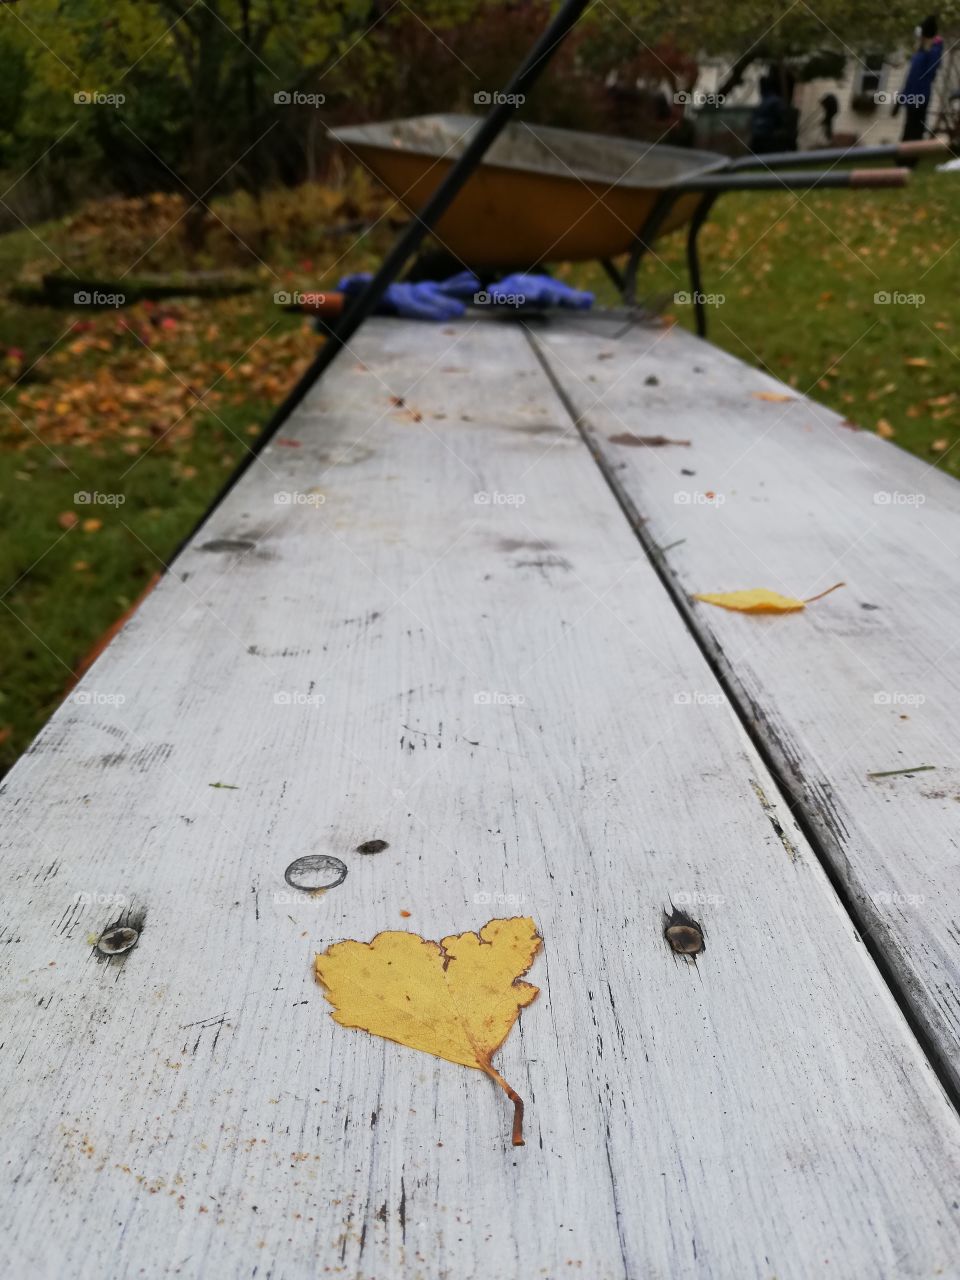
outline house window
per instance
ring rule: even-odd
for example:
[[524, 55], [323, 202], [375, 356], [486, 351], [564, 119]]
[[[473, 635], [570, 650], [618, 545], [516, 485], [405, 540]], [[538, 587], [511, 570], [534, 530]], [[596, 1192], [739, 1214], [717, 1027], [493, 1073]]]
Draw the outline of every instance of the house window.
[[862, 97], [871, 97], [882, 89], [884, 58], [882, 54], [868, 54], [863, 58], [859, 67], [855, 93]]

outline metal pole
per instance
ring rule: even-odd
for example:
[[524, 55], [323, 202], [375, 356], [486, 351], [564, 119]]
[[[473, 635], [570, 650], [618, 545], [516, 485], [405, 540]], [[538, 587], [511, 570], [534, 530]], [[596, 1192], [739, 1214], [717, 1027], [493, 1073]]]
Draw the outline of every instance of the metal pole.
[[531, 88], [591, 0], [565, 0], [557, 14], [521, 64], [461, 155], [426, 204], [421, 214], [407, 225], [363, 293], [355, 298], [310, 365], [269, 419], [245, 459], [231, 476], [193, 529], [180, 543], [171, 559], [175, 559], [246, 472], [280, 427], [299, 404], [377, 303], [427, 233], [453, 201], [515, 110], [509, 98]]
[[591, 0], [566, 0], [563, 5], [522, 63], [451, 169], [429, 199], [420, 214], [414, 217], [400, 236], [363, 292], [354, 298], [329, 334], [323, 347], [297, 383], [274, 412], [253, 447], [253, 455], [258, 454], [292, 411], [296, 408], [349, 339], [374, 309], [388, 287], [397, 277], [411, 255], [453, 201], [516, 110], [512, 100], [532, 87]]
[[724, 171], [728, 173], [752, 168], [779, 169], [817, 163], [887, 159], [900, 162], [928, 155], [948, 154], [951, 148], [945, 143], [930, 139], [913, 142], [840, 148], [826, 148], [807, 151], [782, 152], [747, 156], [734, 159]]

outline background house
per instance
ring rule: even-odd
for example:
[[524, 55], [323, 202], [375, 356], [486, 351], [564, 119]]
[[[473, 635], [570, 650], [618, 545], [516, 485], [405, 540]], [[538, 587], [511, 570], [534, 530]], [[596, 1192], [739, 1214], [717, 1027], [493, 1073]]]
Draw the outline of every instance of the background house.
[[[818, 77], [795, 84], [792, 104], [798, 112], [798, 148], [811, 149], [827, 145], [822, 98], [830, 93], [836, 98], [839, 109], [833, 120], [833, 145], [882, 145], [900, 140], [904, 117], [891, 114], [895, 95], [902, 89], [911, 55], [907, 49], [890, 53], [875, 53], [847, 57], [841, 75]], [[721, 106], [711, 106], [729, 72], [729, 62], [719, 59], [703, 59], [694, 95], [696, 143], [726, 152], [745, 150], [750, 136], [750, 112], [760, 99], [759, 84], [768, 67], [761, 61], [748, 68], [741, 83], [725, 97]], [[948, 38], [927, 123], [939, 134], [953, 133], [956, 126], [956, 110], [950, 96], [960, 90], [960, 50], [953, 49], [954, 39]]]

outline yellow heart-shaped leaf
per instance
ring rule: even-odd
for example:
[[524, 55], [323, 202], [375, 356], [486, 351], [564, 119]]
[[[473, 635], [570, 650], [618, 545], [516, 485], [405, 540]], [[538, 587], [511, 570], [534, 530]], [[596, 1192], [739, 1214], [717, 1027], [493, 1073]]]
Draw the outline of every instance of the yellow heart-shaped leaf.
[[332, 1016], [336, 1022], [483, 1072], [503, 1088], [514, 1104], [513, 1144], [522, 1145], [523, 1101], [491, 1065], [492, 1055], [502, 1046], [522, 1009], [536, 998], [540, 989], [520, 980], [530, 967], [542, 943], [532, 918], [493, 919], [479, 930], [430, 941], [412, 933], [393, 931], [379, 933], [370, 943], [349, 940], [337, 943], [315, 957], [315, 974], [334, 1010]]

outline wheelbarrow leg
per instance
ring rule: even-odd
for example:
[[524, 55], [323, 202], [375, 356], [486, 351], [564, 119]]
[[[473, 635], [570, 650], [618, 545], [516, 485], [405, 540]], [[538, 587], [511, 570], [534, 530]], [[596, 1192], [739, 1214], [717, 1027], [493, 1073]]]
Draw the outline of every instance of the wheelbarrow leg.
[[676, 195], [672, 190], [665, 190], [659, 195], [635, 239], [624, 275], [622, 290], [624, 301], [627, 305], [634, 305], [636, 298], [636, 281], [639, 264], [643, 257], [649, 250], [658, 232], [675, 201]]
[[707, 192], [702, 197], [692, 217], [689, 228], [687, 242], [687, 257], [690, 282], [695, 315], [696, 331], [699, 337], [706, 337], [707, 325], [698, 248], [698, 235], [712, 208], [719, 193], [715, 192]]
[[608, 258], [604, 258], [599, 261], [608, 277], [619, 292], [623, 293], [624, 285], [624, 277], [615, 264]]

